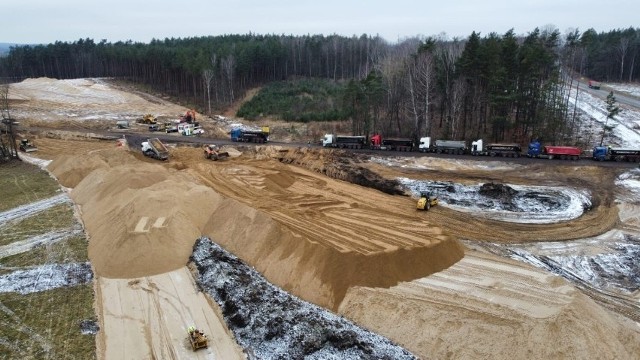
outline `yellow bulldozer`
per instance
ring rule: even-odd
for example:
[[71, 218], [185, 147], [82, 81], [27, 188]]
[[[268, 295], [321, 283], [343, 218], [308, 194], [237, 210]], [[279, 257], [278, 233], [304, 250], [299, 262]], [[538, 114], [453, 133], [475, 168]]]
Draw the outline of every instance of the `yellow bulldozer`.
[[188, 328], [188, 335], [191, 346], [193, 351], [203, 348], [208, 348], [208, 339], [206, 335], [200, 330], [195, 328], [193, 325]]
[[419, 199], [417, 203], [417, 210], [422, 210], [427, 211], [433, 206], [437, 205], [438, 203], [438, 199], [432, 196], [430, 193], [426, 192], [422, 192]]
[[139, 118], [139, 122], [145, 124], [156, 124], [157, 122], [157, 118], [151, 114], [145, 114], [140, 120]]

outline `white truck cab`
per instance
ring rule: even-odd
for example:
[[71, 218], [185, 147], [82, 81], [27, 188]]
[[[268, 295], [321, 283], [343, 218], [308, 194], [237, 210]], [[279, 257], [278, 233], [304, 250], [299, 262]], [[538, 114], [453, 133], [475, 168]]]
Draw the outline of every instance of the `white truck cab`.
[[422, 137], [421, 139], [420, 137], [418, 149], [421, 152], [429, 152], [431, 149], [431, 138], [429, 137]]
[[475, 156], [476, 155], [483, 155], [484, 153], [483, 141], [482, 139], [478, 139], [478, 140], [472, 142], [471, 145], [471, 154]]
[[335, 136], [332, 134], [325, 134], [323, 139], [322, 140], [322, 146], [324, 147], [333, 146], [333, 145], [335, 141]]

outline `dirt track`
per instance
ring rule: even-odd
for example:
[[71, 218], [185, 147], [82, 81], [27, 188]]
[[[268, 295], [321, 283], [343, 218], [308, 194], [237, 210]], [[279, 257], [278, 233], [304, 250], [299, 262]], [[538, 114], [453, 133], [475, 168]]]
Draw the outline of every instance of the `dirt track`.
[[[99, 340], [102, 357], [119, 358], [113, 349], [123, 348], [140, 355], [177, 351], [191, 313], [207, 308], [202, 301], [178, 300], [186, 308], [176, 311], [174, 301], [156, 302], [152, 299], [195, 293], [192, 282], [173, 282], [174, 290], [159, 291], [152, 296], [124, 295], [125, 284], [151, 284], [153, 276], [184, 270], [193, 243], [200, 234], [209, 236], [259, 270], [272, 282], [305, 299], [334, 310], [400, 343], [421, 357], [476, 357], [511, 358], [571, 356], [633, 358], [640, 353], [640, 335], [629, 321], [607, 311], [565, 281], [533, 267], [492, 256], [466, 252], [457, 239], [499, 242], [567, 240], [598, 235], [616, 226], [619, 220], [614, 200], [614, 170], [602, 168], [534, 165], [518, 169], [461, 171], [444, 162], [439, 170], [429, 172], [385, 167], [351, 156], [339, 167], [335, 165], [340, 153], [320, 150], [261, 147], [255, 150], [229, 149], [233, 156], [226, 161], [213, 162], [204, 159], [199, 148], [173, 148], [170, 162], [162, 163], [143, 157], [136, 148], [128, 151], [112, 142], [38, 138], [39, 157], [55, 160], [49, 167], [64, 186], [73, 188], [70, 195], [80, 207], [90, 238], [89, 253], [102, 293], [97, 311], [107, 325]], [[427, 213], [415, 212], [415, 198], [390, 195], [341, 180], [359, 178], [368, 170], [386, 180], [400, 176], [457, 181], [492, 181], [519, 184], [571, 185], [591, 190], [595, 208], [573, 221], [548, 225], [515, 224], [493, 221], [438, 206]], [[123, 320], [140, 318], [141, 314], [153, 314], [140, 330], [152, 334], [161, 334], [163, 318], [174, 317], [182, 320], [167, 320], [169, 334], [159, 337], [160, 345], [146, 340], [144, 349], [134, 350], [120, 337], [132, 331]], [[120, 298], [128, 311], [112, 313], [110, 300]], [[238, 350], [222, 344], [215, 348], [232, 358], [238, 356]], [[220, 312], [213, 303], [205, 318], [212, 319]], [[495, 348], [495, 339], [510, 337]], [[221, 323], [215, 332], [229, 333]]]

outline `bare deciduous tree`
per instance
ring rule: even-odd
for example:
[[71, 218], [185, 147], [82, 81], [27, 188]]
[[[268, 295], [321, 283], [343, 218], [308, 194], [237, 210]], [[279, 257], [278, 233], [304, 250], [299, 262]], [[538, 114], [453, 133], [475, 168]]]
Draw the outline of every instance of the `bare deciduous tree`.
[[235, 58], [232, 54], [221, 60], [221, 65], [223, 73], [226, 78], [228, 84], [229, 90], [230, 103], [234, 103], [234, 89], [233, 85], [236, 62]]
[[214, 77], [214, 71], [211, 69], [204, 69], [202, 75], [207, 94], [208, 110], [208, 114], [211, 115], [211, 97], [210, 93], [212, 81]]
[[2, 120], [0, 124], [0, 162], [10, 161], [12, 159], [19, 159], [16, 143], [14, 127], [14, 120], [10, 117], [9, 96], [9, 87], [6, 83], [0, 86], [0, 111]]
[[462, 113], [462, 109], [464, 104], [464, 99], [466, 91], [466, 83], [463, 78], [458, 78], [453, 82], [451, 94], [451, 98], [450, 127], [450, 133], [452, 139], [456, 139], [460, 128], [459, 124]]
[[630, 42], [628, 38], [626, 37], [622, 37], [616, 49], [620, 59], [620, 79], [618, 80], [622, 81], [624, 68], [624, 64], [625, 58], [629, 48], [629, 44]]

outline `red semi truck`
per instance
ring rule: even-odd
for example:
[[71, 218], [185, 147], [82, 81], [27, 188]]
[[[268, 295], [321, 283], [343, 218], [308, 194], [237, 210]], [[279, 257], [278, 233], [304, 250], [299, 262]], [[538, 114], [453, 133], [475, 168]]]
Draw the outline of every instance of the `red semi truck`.
[[580, 148], [569, 146], [550, 146], [552, 145], [542, 146], [539, 141], [535, 141], [531, 143], [530, 142], [527, 157], [542, 158], [554, 159], [571, 160], [579, 160], [580, 156], [582, 152]]
[[380, 150], [403, 151], [409, 152], [413, 150], [414, 145], [412, 140], [407, 138], [403, 138], [383, 139], [381, 135], [377, 134], [371, 136], [370, 143], [370, 149]]

